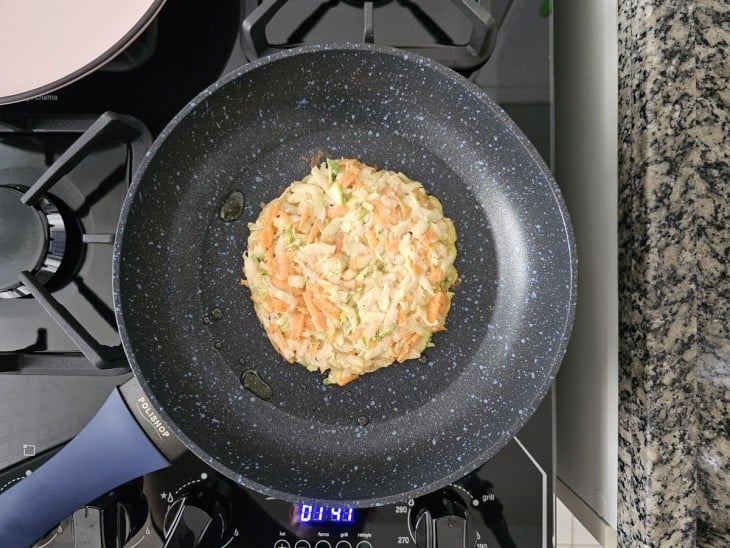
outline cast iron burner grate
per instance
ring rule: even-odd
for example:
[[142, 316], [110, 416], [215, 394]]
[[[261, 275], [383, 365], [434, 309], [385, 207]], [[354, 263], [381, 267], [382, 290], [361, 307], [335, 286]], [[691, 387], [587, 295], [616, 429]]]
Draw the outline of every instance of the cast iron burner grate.
[[[352, 36], [349, 41], [358, 41], [398, 47], [430, 58], [456, 70], [468, 73], [479, 68], [487, 61], [494, 47], [496, 37], [497, 23], [492, 11], [482, 3], [472, 0], [444, 0], [444, 4], [449, 4], [454, 8], [453, 15], [464, 18], [469, 27], [468, 38], [464, 43], [454, 43], [445, 29], [445, 23], [427, 3], [408, 0], [325, 0], [315, 4], [315, 10], [296, 15], [299, 24], [284, 43], [273, 44], [267, 36], [267, 28], [274, 18], [287, 5], [287, 0], [265, 0], [246, 17], [242, 23], [241, 44], [247, 59], [251, 61], [277, 51], [307, 44], [306, 37], [323, 19], [328, 13], [342, 5], [353, 6], [362, 10], [362, 32], [360, 36]], [[430, 37], [432, 43], [422, 44], [392, 44], [375, 36], [374, 12], [379, 8], [387, 8], [391, 4], [395, 4], [410, 14], [413, 24], [420, 26]], [[330, 39], [324, 41], [337, 41]]]
[[[46, 349], [42, 340], [32, 345], [13, 351], [0, 352], [0, 372], [70, 375], [115, 375], [129, 371], [121, 345], [111, 346], [102, 343], [77, 319], [75, 311], [62, 303], [54, 294], [63, 285], [74, 285], [78, 301], [85, 299], [92, 308], [108, 310], [107, 305], [81, 280], [74, 278], [83, 260], [86, 246], [114, 244], [114, 232], [84, 232], [82, 224], [67, 205], [51, 192], [56, 185], [94, 151], [112, 143], [126, 145], [128, 164], [127, 180], [136, 170], [151, 142], [151, 137], [146, 127], [134, 118], [106, 112], [87, 127], [81, 134], [35, 182], [28, 186], [14, 184], [0, 185], [0, 215], [4, 218], [0, 224], [3, 234], [0, 238], [0, 298], [0, 307], [5, 306], [4, 314], [12, 314], [9, 301], [33, 298], [62, 330], [83, 355], [62, 357], [34, 352]], [[50, 134], [75, 133], [79, 126], [71, 119], [58, 118], [50, 127], [24, 127], [22, 122], [2, 125], [12, 134], [33, 136], [41, 144]], [[82, 215], [95, 206], [106, 191], [102, 182], [75, 213]], [[43, 338], [44, 329], [38, 329], [39, 336]], [[112, 310], [109, 322], [114, 323]]]

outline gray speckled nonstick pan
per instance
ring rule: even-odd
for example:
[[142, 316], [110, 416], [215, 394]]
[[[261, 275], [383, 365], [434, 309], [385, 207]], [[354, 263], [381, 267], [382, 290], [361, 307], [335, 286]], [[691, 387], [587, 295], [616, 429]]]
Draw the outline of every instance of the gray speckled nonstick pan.
[[[138, 172], [126, 201], [115, 245], [115, 295], [120, 335], [142, 393], [126, 396], [130, 408], [141, 412], [156, 444], [178, 440], [221, 473], [257, 491], [283, 499], [365, 506], [387, 503], [422, 494], [456, 480], [495, 454], [523, 425], [544, 396], [561, 362], [572, 323], [576, 294], [576, 257], [569, 219], [555, 183], [534, 149], [507, 116], [481, 91], [451, 70], [413, 54], [375, 46], [306, 47], [274, 55], [241, 68], [205, 90], [180, 112], [157, 139]], [[322, 385], [323, 376], [285, 362], [273, 349], [255, 315], [248, 290], [238, 285], [250, 222], [257, 218], [261, 206], [309, 171], [307, 160], [320, 148], [330, 157], [355, 157], [382, 168], [401, 171], [419, 181], [442, 201], [445, 213], [454, 220], [458, 236], [456, 264], [460, 277], [444, 332], [437, 333], [424, 356], [365, 376], [344, 387]], [[246, 196], [241, 218], [227, 223], [220, 215], [225, 198], [236, 189]], [[271, 399], [262, 399], [242, 386], [241, 374], [253, 369], [271, 388]]]

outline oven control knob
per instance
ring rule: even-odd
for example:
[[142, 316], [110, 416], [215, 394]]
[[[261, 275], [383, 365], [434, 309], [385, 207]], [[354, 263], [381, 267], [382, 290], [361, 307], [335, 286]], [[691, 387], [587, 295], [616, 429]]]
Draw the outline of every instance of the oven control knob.
[[414, 524], [416, 545], [420, 548], [442, 548], [446, 547], [473, 548], [476, 544], [476, 532], [468, 510], [461, 501], [442, 491], [419, 500], [420, 510], [416, 511]]
[[141, 483], [131, 482], [97, 499], [88, 505], [74, 512], [71, 518], [75, 548], [102, 546], [122, 546], [140, 530], [147, 517], [147, 505], [141, 490]]
[[200, 487], [183, 493], [170, 504], [164, 518], [163, 531], [165, 542], [165, 547], [174, 548], [219, 548], [230, 538], [231, 518], [230, 505], [226, 496], [221, 490], [204, 487]]

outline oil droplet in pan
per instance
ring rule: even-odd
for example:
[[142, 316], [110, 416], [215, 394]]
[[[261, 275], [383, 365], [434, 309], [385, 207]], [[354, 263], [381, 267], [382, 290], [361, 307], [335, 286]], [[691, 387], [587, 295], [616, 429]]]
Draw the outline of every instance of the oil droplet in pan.
[[233, 190], [225, 197], [220, 210], [220, 218], [226, 222], [231, 222], [240, 218], [243, 212], [245, 204], [245, 198], [243, 193], [238, 190]]
[[367, 425], [369, 422], [369, 418], [366, 416], [359, 416], [357, 419], [357, 421], [358, 425], [363, 427]]
[[270, 400], [273, 395], [273, 392], [269, 384], [264, 381], [255, 370], [246, 370], [241, 375], [240, 379], [243, 387], [251, 392], [256, 396], [263, 400]]

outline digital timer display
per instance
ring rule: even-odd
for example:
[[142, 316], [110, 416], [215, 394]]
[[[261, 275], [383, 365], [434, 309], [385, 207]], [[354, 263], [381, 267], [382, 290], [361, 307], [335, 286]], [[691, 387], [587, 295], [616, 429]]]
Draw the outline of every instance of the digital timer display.
[[311, 523], [336, 522], [351, 523], [354, 519], [354, 509], [341, 507], [326, 507], [303, 504], [299, 506], [299, 519], [300, 523]]

